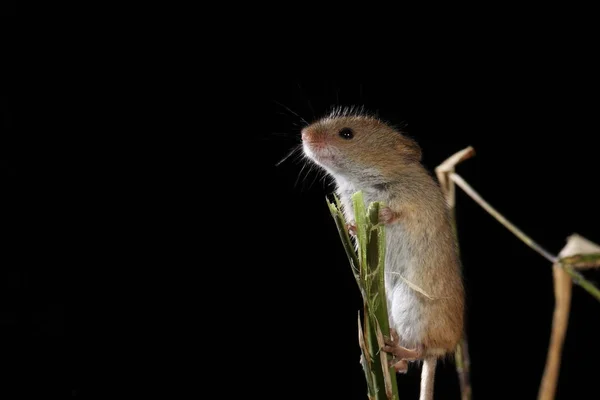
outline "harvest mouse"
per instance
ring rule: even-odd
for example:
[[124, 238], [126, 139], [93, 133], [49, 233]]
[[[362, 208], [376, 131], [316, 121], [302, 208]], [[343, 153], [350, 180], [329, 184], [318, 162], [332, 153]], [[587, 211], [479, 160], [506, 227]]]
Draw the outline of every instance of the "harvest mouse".
[[[383, 350], [394, 355], [394, 366], [397, 372], [407, 372], [408, 361], [423, 360], [420, 400], [433, 399], [434, 378], [437, 359], [454, 353], [463, 332], [464, 290], [459, 257], [447, 206], [440, 187], [421, 163], [421, 150], [416, 142], [380, 119], [348, 109], [337, 109], [329, 115], [302, 129], [303, 152], [306, 156], [334, 178], [346, 219], [351, 222], [354, 218], [351, 196], [360, 189], [363, 193], [365, 204], [376, 201], [383, 202], [385, 206], [380, 213], [380, 219], [385, 225], [386, 248], [385, 265], [385, 285], [392, 338], [387, 339]], [[425, 295], [413, 287], [421, 288]]]

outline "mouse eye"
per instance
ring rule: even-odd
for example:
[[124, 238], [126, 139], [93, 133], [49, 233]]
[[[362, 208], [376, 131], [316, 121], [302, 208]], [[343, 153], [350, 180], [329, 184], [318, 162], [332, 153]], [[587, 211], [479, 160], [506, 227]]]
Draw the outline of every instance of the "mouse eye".
[[354, 136], [352, 129], [348, 128], [344, 128], [339, 131], [339, 136], [341, 136], [343, 138], [348, 140], [353, 138]]

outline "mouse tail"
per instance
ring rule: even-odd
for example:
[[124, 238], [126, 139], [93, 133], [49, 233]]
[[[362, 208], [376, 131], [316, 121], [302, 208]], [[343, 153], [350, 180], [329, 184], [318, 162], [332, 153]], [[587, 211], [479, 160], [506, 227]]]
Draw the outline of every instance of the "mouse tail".
[[429, 356], [424, 359], [421, 376], [420, 396], [419, 399], [422, 400], [433, 400], [434, 386], [434, 382], [437, 359], [436, 357]]

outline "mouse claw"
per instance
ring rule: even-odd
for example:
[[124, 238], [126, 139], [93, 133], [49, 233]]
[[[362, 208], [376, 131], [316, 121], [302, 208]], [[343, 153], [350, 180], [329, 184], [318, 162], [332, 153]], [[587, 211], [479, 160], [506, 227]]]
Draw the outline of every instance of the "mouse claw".
[[408, 369], [408, 363], [406, 360], [402, 360], [392, 359], [389, 366], [393, 367], [397, 374], [398, 373], [407, 373]]
[[393, 355], [396, 363], [399, 361], [413, 361], [421, 358], [422, 354], [422, 348], [423, 347], [419, 346], [415, 349], [409, 349], [404, 347], [399, 344], [400, 339], [397, 333], [394, 329], [390, 329], [391, 338], [384, 337], [384, 344], [382, 350]]
[[380, 209], [379, 214], [379, 222], [385, 224], [390, 224], [396, 221], [399, 217], [399, 215], [390, 208], [388, 207], [384, 207]]
[[421, 358], [421, 352], [417, 349], [408, 349], [404, 347], [397, 345], [393, 347], [385, 345], [383, 348], [384, 351], [393, 355], [400, 360], [414, 361]]
[[391, 339], [390, 337], [384, 336], [384, 343], [390, 345], [394, 345], [400, 341], [400, 340], [399, 336], [397, 332], [394, 328], [390, 328]]
[[356, 226], [353, 221], [349, 223], [348, 222], [347, 227], [349, 234], [355, 237], [357, 233], [357, 229]]

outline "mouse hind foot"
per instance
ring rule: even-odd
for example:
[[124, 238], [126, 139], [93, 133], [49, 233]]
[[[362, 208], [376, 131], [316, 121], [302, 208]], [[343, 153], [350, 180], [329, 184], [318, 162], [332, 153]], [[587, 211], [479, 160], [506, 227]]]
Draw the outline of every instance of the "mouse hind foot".
[[394, 329], [390, 329], [391, 338], [384, 337], [384, 345], [382, 350], [392, 355], [393, 357], [390, 364], [398, 373], [406, 373], [408, 369], [408, 361], [413, 361], [422, 359], [423, 355], [423, 346], [419, 346], [415, 349], [409, 349], [400, 345], [400, 339], [397, 333]]

